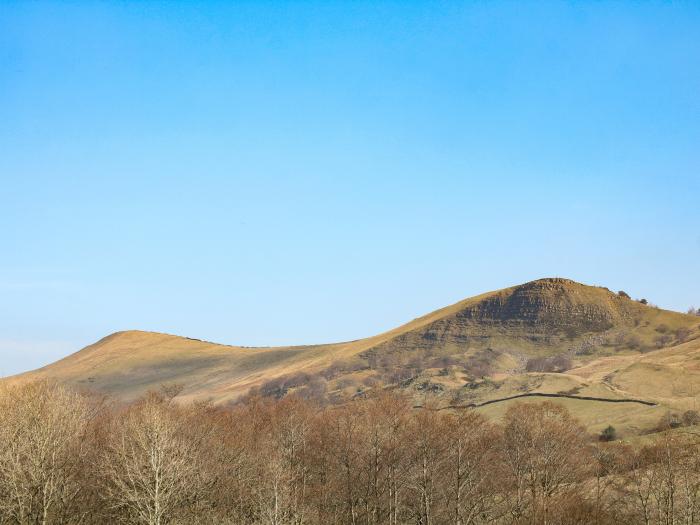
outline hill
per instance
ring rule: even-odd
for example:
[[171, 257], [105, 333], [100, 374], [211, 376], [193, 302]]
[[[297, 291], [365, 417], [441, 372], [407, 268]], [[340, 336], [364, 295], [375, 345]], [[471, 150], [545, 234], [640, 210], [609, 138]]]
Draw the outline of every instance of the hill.
[[560, 401], [572, 406], [591, 428], [614, 422], [631, 433], [645, 429], [666, 411], [691, 409], [695, 402], [694, 385], [700, 385], [700, 318], [663, 310], [632, 300], [624, 294], [559, 278], [547, 278], [470, 298], [419, 318], [386, 333], [355, 341], [323, 345], [258, 348], [229, 346], [165, 334], [139, 331], [118, 332], [39, 370], [10, 379], [18, 381], [43, 377], [130, 400], [162, 385], [176, 383], [183, 387], [178, 400], [208, 399], [218, 403], [232, 402], [252, 392], [278, 397], [292, 393], [326, 402], [339, 402], [383, 388], [401, 389], [411, 394], [419, 405], [429, 403], [444, 407], [485, 404], [477, 409], [498, 418], [513, 397], [526, 393], [569, 395]]

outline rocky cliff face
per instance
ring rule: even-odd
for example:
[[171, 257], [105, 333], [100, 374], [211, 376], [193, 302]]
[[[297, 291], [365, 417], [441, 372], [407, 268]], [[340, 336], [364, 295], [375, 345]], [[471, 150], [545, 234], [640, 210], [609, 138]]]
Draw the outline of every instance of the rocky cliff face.
[[495, 339], [520, 340], [527, 344], [545, 345], [557, 345], [563, 340], [572, 340], [609, 330], [615, 327], [631, 326], [642, 306], [629, 299], [621, 297], [604, 288], [583, 285], [567, 279], [549, 278], [531, 282], [495, 293], [478, 302], [471, 304], [418, 330], [404, 334], [381, 345], [376, 349], [412, 349], [432, 350], [480, 347]]
[[606, 289], [585, 286], [566, 279], [554, 278], [534, 281], [489, 298], [456, 314], [455, 318], [481, 323], [518, 327], [548, 327], [561, 330], [575, 330], [581, 332], [597, 332], [607, 330], [617, 323], [630, 318], [630, 305], [623, 304], [631, 302], [612, 293]]

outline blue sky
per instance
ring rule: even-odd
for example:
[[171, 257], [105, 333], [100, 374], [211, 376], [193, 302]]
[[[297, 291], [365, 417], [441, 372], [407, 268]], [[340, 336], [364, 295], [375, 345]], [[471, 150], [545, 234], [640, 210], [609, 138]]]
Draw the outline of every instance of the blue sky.
[[30, 369], [56, 359], [119, 329], [146, 329], [242, 345], [330, 342], [371, 335], [468, 296], [545, 276], [562, 276], [623, 290], [672, 310], [700, 306], [700, 4], [691, 2], [2, 2], [0, 21], [0, 375]]

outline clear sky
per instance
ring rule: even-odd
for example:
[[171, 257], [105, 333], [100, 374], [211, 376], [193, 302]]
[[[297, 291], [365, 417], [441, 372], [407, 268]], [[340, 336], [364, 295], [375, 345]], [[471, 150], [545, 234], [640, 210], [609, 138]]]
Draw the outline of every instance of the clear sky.
[[677, 311], [700, 305], [700, 2], [7, 2], [0, 4], [0, 376], [40, 366], [120, 329], [145, 329], [243, 345], [331, 342], [371, 335], [468, 296], [546, 276], [562, 276], [625, 291]]

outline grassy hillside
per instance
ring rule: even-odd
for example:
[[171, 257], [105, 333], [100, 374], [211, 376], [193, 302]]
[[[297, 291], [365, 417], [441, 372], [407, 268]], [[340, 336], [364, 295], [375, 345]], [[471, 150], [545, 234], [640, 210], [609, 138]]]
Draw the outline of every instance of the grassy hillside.
[[[656, 407], [633, 403], [609, 403], [568, 399], [561, 399], [557, 401], [567, 407], [592, 431], [599, 431], [612, 424], [623, 438], [651, 430], [670, 412], [680, 415], [689, 410], [700, 411], [700, 337], [696, 335], [694, 340], [679, 345], [642, 354], [599, 358], [561, 374], [529, 374], [512, 376], [503, 380], [498, 390], [484, 391], [481, 397], [485, 399], [502, 397], [525, 390], [529, 392], [562, 393], [573, 393], [580, 396], [590, 396], [614, 399], [636, 399], [656, 403]], [[493, 417], [501, 417], [513, 400], [486, 406], [477, 410]]]
[[[182, 386], [181, 400], [210, 399], [219, 403], [234, 401], [254, 389], [264, 395], [279, 397], [293, 393], [327, 402], [338, 402], [386, 388], [402, 389], [412, 395], [418, 405], [428, 401], [444, 406], [474, 404], [529, 392], [555, 393], [615, 399], [640, 399], [658, 403], [655, 407], [568, 399], [560, 401], [571, 406], [593, 429], [613, 422], [631, 434], [649, 426], [666, 411], [693, 409], [700, 385], [700, 318], [645, 305], [604, 288], [583, 285], [566, 279], [552, 277], [474, 297], [436, 311], [383, 334], [355, 341], [325, 345], [259, 348], [229, 346], [169, 335], [138, 331], [119, 332], [42, 369], [10, 379], [17, 382], [42, 376], [129, 400], [164, 384], [177, 383]], [[509, 400], [477, 409], [497, 418], [509, 404]]]

